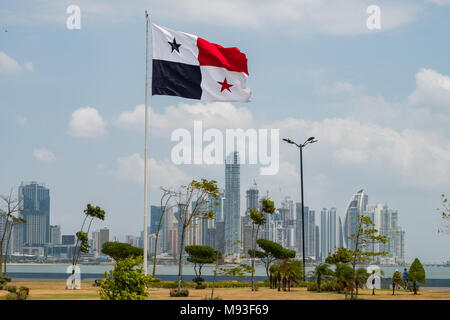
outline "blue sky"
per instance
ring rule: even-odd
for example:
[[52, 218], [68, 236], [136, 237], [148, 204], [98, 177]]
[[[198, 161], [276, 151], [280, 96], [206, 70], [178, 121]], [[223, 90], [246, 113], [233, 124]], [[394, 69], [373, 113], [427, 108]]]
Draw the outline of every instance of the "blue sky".
[[[142, 173], [144, 140], [141, 108], [135, 108], [144, 102], [145, 9], [150, 9], [152, 23], [197, 35], [224, 46], [236, 46], [247, 55], [249, 62], [248, 87], [252, 89], [252, 102], [246, 103], [220, 104], [157, 96], [152, 99], [151, 163], [150, 167], [151, 203], [158, 203], [158, 186], [177, 186], [193, 178], [205, 177], [218, 180], [223, 188], [224, 166], [175, 166], [170, 160], [170, 133], [177, 128], [192, 128], [192, 120], [203, 120], [206, 127], [231, 128], [278, 128], [282, 136], [300, 141], [314, 134], [320, 141], [305, 151], [305, 202], [318, 212], [324, 207], [336, 207], [341, 217], [351, 195], [362, 187], [368, 191], [370, 205], [382, 202], [399, 211], [400, 224], [406, 229], [406, 251], [408, 261], [417, 256], [428, 262], [450, 260], [450, 253], [447, 248], [449, 236], [438, 235], [440, 193], [450, 193], [450, 69], [448, 40], [450, 2], [445, 0], [421, 1], [309, 1], [303, 0], [281, 1], [158, 1], [48, 1], [0, 3], [0, 140], [3, 152], [0, 170], [0, 193], [6, 193], [24, 181], [34, 180], [46, 183], [51, 190], [51, 224], [62, 224], [63, 234], [75, 233], [81, 221], [81, 212], [88, 201], [107, 209], [108, 217], [104, 224], [122, 241], [126, 234], [137, 234], [142, 229], [143, 199]], [[297, 153], [288, 145], [280, 144], [281, 169], [274, 177], [260, 177], [258, 165], [243, 166], [241, 183], [243, 208], [245, 190], [256, 180], [262, 193], [268, 192], [278, 205], [285, 195], [299, 201]], [[366, 28], [367, 8], [372, 3], [381, 8], [381, 30], [371, 31]], [[81, 30], [66, 29], [67, 7], [71, 4], [79, 5], [81, 12]], [[132, 115], [131, 120], [124, 122], [124, 114]]]

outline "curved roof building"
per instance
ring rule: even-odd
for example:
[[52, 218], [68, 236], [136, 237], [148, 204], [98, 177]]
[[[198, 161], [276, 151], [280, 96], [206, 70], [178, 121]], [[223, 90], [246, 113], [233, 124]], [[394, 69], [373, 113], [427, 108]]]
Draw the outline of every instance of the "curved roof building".
[[345, 219], [343, 229], [343, 235], [346, 246], [349, 249], [353, 249], [351, 245], [348, 242], [348, 238], [351, 234], [356, 232], [357, 227], [358, 223], [358, 216], [361, 214], [366, 214], [368, 205], [368, 196], [363, 188], [353, 195], [348, 204], [345, 211]]

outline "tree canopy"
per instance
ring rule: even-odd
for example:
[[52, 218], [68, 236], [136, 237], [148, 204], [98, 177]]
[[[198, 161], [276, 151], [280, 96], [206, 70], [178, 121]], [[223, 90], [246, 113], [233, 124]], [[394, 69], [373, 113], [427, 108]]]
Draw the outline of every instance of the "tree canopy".
[[150, 283], [155, 279], [150, 275], [145, 275], [142, 265], [143, 259], [141, 255], [135, 258], [129, 257], [123, 259], [117, 260], [114, 269], [108, 272], [105, 272], [105, 280], [101, 280], [99, 293], [102, 300], [148, 300], [148, 293], [147, 289]]
[[129, 257], [136, 258], [143, 255], [143, 249], [132, 246], [131, 244], [118, 242], [105, 242], [102, 246], [101, 251], [112, 258], [117, 261], [122, 260]]

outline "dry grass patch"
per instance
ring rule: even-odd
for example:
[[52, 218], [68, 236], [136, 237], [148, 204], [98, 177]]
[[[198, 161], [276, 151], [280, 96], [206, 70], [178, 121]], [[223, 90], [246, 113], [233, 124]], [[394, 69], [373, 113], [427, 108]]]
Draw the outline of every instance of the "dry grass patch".
[[[345, 299], [345, 295], [332, 292], [311, 292], [306, 290], [306, 288], [292, 288], [290, 292], [284, 291], [278, 292], [276, 289], [260, 288], [253, 293], [250, 288], [216, 288], [214, 296], [221, 296], [223, 300], [341, 300]], [[28, 280], [26, 281], [13, 281], [8, 285], [14, 285], [18, 287], [25, 286], [30, 288], [30, 294], [29, 299], [40, 300], [99, 300], [98, 287], [92, 286], [93, 281], [82, 281], [81, 290], [65, 290], [65, 281], [38, 281]], [[417, 296], [410, 292], [398, 291], [392, 296], [392, 290], [376, 290], [374, 297], [371, 290], [360, 290], [359, 299], [392, 300], [450, 300], [450, 291], [421, 290]], [[201, 300], [211, 294], [211, 289], [197, 290], [193, 289], [189, 289], [189, 297], [170, 297], [169, 293], [170, 289], [158, 288], [153, 288], [149, 289], [149, 300]], [[0, 295], [5, 295], [8, 291], [0, 291]]]

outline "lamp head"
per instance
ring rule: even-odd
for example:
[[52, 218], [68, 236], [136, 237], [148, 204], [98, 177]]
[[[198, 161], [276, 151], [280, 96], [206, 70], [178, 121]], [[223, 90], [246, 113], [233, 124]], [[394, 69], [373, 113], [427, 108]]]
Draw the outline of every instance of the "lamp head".
[[292, 140], [284, 138], [282, 140], [290, 144], [295, 144]]

